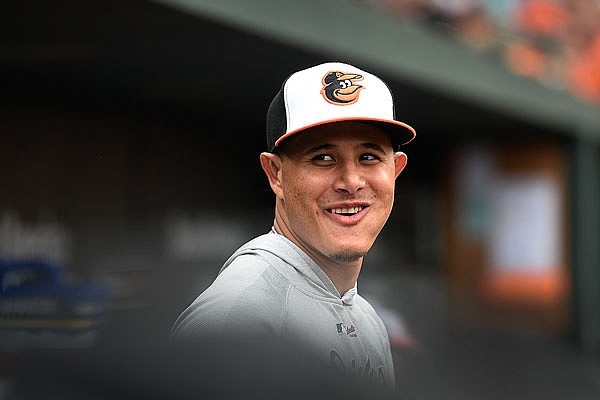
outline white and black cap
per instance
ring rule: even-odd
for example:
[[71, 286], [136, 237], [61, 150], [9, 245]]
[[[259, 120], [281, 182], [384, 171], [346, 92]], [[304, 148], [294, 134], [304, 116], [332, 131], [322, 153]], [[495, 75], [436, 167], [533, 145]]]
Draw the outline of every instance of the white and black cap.
[[344, 121], [360, 121], [373, 124], [385, 131], [390, 137], [395, 149], [400, 145], [410, 142], [416, 135], [415, 130], [407, 124], [396, 119], [392, 93], [386, 84], [377, 76], [348, 64], [333, 62], [321, 64], [295, 73], [287, 78], [271, 103], [267, 113], [267, 144], [269, 151], [274, 152], [281, 143], [290, 137], [309, 128], [326, 124]]

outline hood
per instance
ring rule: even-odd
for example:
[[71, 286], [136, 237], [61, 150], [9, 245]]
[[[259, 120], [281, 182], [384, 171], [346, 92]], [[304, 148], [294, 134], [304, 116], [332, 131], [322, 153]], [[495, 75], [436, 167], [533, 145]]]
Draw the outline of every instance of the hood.
[[262, 258], [271, 265], [295, 287], [300, 291], [310, 296], [324, 298], [341, 302], [340, 295], [333, 283], [324, 271], [306, 254], [297, 246], [284, 236], [274, 233], [268, 233], [255, 238], [236, 250], [233, 254], [224, 264], [219, 273], [223, 272], [238, 256], [249, 254], [253, 254]]

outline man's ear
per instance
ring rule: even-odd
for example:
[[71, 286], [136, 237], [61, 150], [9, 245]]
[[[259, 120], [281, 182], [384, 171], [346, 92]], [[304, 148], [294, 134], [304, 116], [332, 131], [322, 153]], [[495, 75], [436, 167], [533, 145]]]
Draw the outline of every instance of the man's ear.
[[275, 195], [279, 198], [283, 198], [283, 191], [281, 183], [281, 168], [282, 164], [281, 157], [277, 154], [266, 152], [260, 153], [260, 162], [263, 170], [267, 176], [270, 186]]
[[405, 153], [401, 152], [397, 152], [394, 154], [395, 172], [395, 177], [396, 179], [406, 166], [407, 162], [407, 156]]

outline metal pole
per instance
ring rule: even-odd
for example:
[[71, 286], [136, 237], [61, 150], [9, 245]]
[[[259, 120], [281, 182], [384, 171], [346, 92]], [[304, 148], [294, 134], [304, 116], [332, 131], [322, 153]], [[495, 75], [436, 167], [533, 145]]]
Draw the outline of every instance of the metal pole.
[[585, 355], [600, 357], [600, 147], [597, 142], [580, 137], [575, 139], [572, 155], [572, 195], [571, 199], [572, 209], [572, 240], [571, 244], [573, 275], [573, 323], [575, 338]]

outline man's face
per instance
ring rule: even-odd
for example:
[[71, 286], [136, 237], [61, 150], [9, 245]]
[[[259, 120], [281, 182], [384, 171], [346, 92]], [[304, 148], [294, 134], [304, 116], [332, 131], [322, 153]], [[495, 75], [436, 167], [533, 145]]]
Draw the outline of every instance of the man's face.
[[323, 259], [340, 263], [357, 261], [367, 253], [388, 218], [393, 204], [395, 179], [407, 163], [404, 153], [394, 153], [389, 137], [381, 130], [371, 125], [354, 122], [344, 122], [313, 128], [296, 136], [283, 146], [281, 158], [273, 157], [281, 164], [275, 178], [269, 180], [277, 198], [277, 215], [281, 229], [286, 236], [314, 258]]

